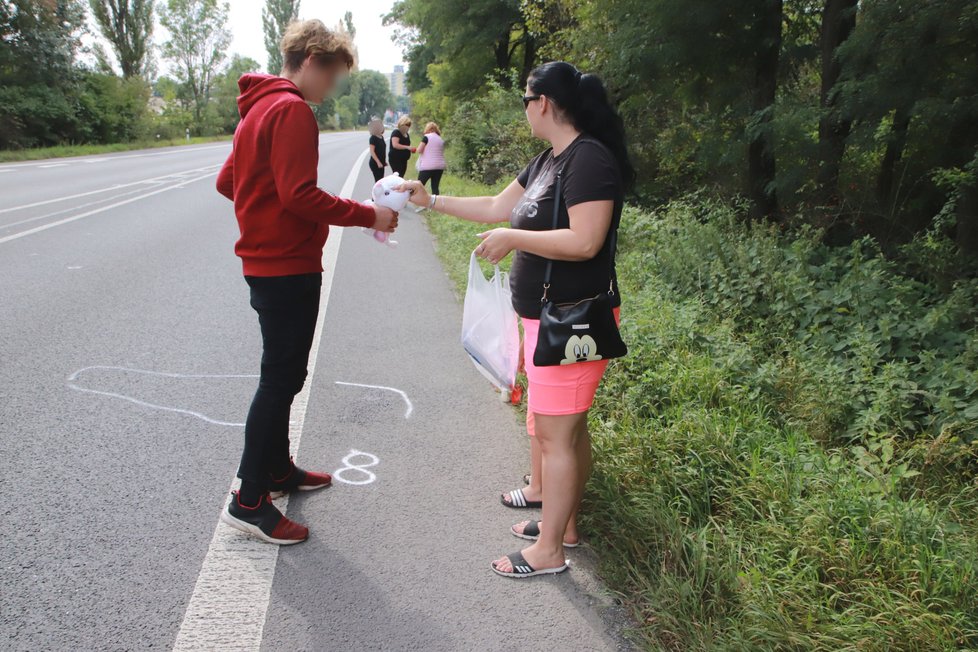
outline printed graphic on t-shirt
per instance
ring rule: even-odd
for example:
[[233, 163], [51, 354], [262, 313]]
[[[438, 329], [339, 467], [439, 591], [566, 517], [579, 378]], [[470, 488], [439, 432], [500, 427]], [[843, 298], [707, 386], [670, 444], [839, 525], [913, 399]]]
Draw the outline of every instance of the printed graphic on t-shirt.
[[538, 215], [539, 209], [539, 201], [545, 199], [553, 184], [554, 177], [552, 168], [548, 167], [537, 175], [526, 190], [514, 209], [514, 213], [513, 217], [517, 220], [520, 218], [534, 218]]

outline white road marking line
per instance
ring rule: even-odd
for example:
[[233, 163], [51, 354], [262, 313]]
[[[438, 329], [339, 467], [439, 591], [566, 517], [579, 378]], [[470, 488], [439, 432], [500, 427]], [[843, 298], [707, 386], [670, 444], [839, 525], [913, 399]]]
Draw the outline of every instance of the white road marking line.
[[[121, 193], [99, 198], [93, 201], [73, 205], [66, 208], [49, 213], [4, 224], [0, 224], [0, 229], [8, 229], [25, 224], [39, 221], [87, 207], [101, 204], [142, 192], [144, 188], [135, 188]], [[160, 185], [158, 182], [152, 185]]]
[[14, 168], [0, 168], [0, 173], [13, 172], [17, 170]]
[[410, 417], [413, 412], [413, 405], [405, 392], [396, 388], [384, 386], [337, 381], [334, 383], [340, 385], [382, 390], [389, 391], [399, 394], [402, 398], [407, 406], [404, 417], [406, 419]]
[[217, 167], [220, 165], [210, 165], [207, 166], [136, 181], [123, 184], [119, 184], [91, 191], [49, 199], [28, 204], [0, 209], [0, 214], [59, 202], [111, 191], [147, 183], [158, 182], [180, 174], [186, 174], [197, 173]]
[[0, 239], [1, 244], [20, 238], [100, 213], [171, 190], [185, 187], [189, 183], [216, 175], [216, 170], [192, 179], [168, 186], [86, 212], [7, 236]]
[[[172, 378], [201, 378], [216, 379], [239, 378], [258, 378], [256, 374], [189, 374], [162, 372], [116, 366], [94, 365], [77, 370], [68, 377], [67, 385], [71, 390], [119, 399], [150, 409], [178, 413], [194, 417], [215, 425], [235, 427], [244, 427], [245, 423], [229, 422], [213, 419], [203, 414], [185, 409], [160, 405], [141, 400], [127, 395], [84, 387], [77, 384], [79, 376], [90, 370], [113, 370], [153, 376]], [[80, 269], [80, 267], [70, 267], [67, 269]]]
[[[260, 649], [279, 548], [243, 534], [218, 521], [217, 525], [173, 647], [174, 651], [248, 650], [255, 651]], [[311, 347], [307, 379], [302, 390], [293, 401], [290, 426], [291, 454], [297, 457], [327, 309], [336, 267], [338, 253], [344, 229], [332, 226], [324, 251], [324, 274], [317, 328]], [[369, 151], [365, 149], [355, 162], [339, 194], [343, 198], [350, 198]], [[280, 510], [285, 514], [288, 506], [288, 494], [277, 503]], [[240, 484], [236, 478], [231, 485], [232, 489]]]
[[37, 167], [41, 169], [48, 169], [53, 168], [64, 167], [68, 165], [68, 163], [53, 163], [55, 164], [50, 164], [38, 165]]

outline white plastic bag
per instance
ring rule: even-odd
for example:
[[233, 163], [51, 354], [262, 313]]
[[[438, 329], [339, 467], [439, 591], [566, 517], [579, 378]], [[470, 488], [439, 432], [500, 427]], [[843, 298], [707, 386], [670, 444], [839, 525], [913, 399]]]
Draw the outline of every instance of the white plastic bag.
[[493, 277], [488, 280], [484, 277], [474, 251], [471, 257], [467, 290], [464, 301], [461, 341], [464, 348], [479, 371], [504, 393], [510, 392], [514, 386], [519, 362], [520, 340], [516, 313], [512, 306], [507, 274], [502, 272], [496, 265]]

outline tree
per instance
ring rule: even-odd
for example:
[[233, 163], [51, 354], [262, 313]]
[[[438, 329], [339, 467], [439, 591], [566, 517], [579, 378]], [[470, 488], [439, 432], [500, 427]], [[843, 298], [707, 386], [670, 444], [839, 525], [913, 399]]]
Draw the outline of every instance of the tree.
[[128, 78], [140, 75], [145, 71], [153, 27], [153, 0], [89, 0], [89, 6], [96, 23], [101, 33], [111, 44], [124, 77]]
[[241, 76], [247, 73], [256, 72], [261, 69], [260, 63], [249, 57], [245, 57], [235, 54], [232, 58], [226, 70], [215, 78], [213, 98], [219, 126], [225, 133], [233, 133], [241, 119], [237, 104], [237, 98], [240, 93], [238, 82]]
[[514, 66], [521, 70], [526, 68], [524, 53], [526, 45], [532, 41], [518, 2], [511, 0], [475, 0], [461, 5], [453, 0], [398, 0], [384, 19], [385, 25], [396, 24], [401, 27], [395, 39], [405, 48], [405, 58], [409, 62], [408, 87], [411, 92], [429, 85], [432, 80], [428, 73], [430, 65], [441, 65], [443, 69], [439, 76], [440, 92], [451, 96], [464, 97], [471, 95], [483, 87], [487, 75], [493, 75], [503, 83], [510, 84], [511, 78], [508, 72]]
[[352, 86], [353, 90], [352, 94], [357, 98], [359, 124], [366, 124], [372, 116], [382, 116], [386, 110], [392, 106], [393, 98], [387, 77], [382, 73], [371, 70], [365, 70], [357, 73]]
[[764, 0], [757, 4], [748, 35], [756, 47], [753, 53], [753, 82], [750, 94], [750, 106], [751, 116], [748, 129], [748, 184], [752, 218], [776, 218], [778, 210], [776, 183], [776, 167], [772, 126], [777, 95], [779, 66], [782, 43], [783, 17], [783, 0]]
[[268, 64], [267, 69], [270, 74], [279, 74], [283, 67], [283, 60], [280, 48], [281, 40], [288, 25], [298, 18], [301, 0], [266, 0], [262, 13], [265, 47], [268, 53]]
[[84, 24], [84, 6], [78, 1], [40, 2], [29, 0], [0, 1], [0, 148], [15, 148], [58, 144], [64, 141], [78, 139], [78, 119], [75, 108], [80, 76], [75, 64], [75, 56], [80, 44], [80, 37]]
[[820, 43], [821, 65], [819, 139], [819, 169], [817, 181], [824, 202], [834, 202], [837, 196], [840, 168], [851, 126], [851, 121], [838, 108], [838, 90], [836, 86], [842, 71], [842, 66], [837, 54], [839, 46], [847, 40], [855, 28], [858, 0], [826, 0], [821, 22]]
[[170, 32], [170, 38], [163, 46], [163, 55], [175, 63], [178, 80], [187, 86], [193, 100], [193, 113], [196, 126], [200, 126], [205, 108], [209, 101], [214, 77], [220, 71], [231, 36], [226, 27], [229, 8], [228, 3], [217, 0], [167, 0], [166, 4], [160, 6], [160, 22]]

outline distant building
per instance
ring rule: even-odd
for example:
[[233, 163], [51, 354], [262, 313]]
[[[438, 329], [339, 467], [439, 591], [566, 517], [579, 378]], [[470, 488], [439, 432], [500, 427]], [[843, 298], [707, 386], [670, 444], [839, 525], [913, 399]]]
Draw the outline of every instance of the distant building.
[[406, 95], [405, 74], [405, 70], [403, 65], [395, 65], [392, 73], [388, 73], [388, 77], [390, 86], [391, 93], [396, 97]]
[[159, 115], [163, 114], [168, 104], [164, 98], [154, 95], [149, 98], [148, 103], [148, 107], [154, 114]]

